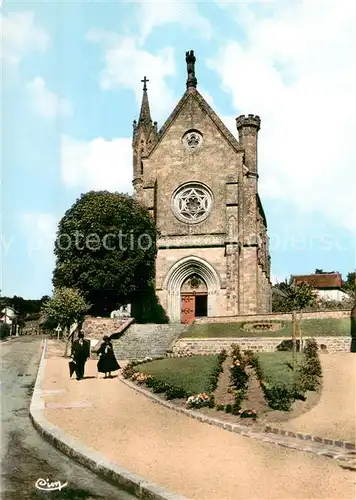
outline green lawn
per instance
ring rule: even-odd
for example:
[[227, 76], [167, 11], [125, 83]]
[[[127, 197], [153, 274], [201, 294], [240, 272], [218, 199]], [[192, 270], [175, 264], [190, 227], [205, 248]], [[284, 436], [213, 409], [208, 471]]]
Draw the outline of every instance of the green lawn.
[[[292, 365], [292, 352], [268, 352], [266, 353], [257, 353], [262, 371], [264, 375], [264, 380], [272, 385], [282, 385], [291, 386], [294, 379], [294, 373], [291, 367]], [[296, 369], [302, 361], [303, 357], [300, 353], [296, 353]]]
[[167, 383], [180, 388], [184, 388], [187, 392], [194, 394], [205, 392], [209, 392], [211, 375], [218, 364], [218, 355], [210, 355], [208, 356], [195, 356], [184, 358], [170, 358], [154, 361], [140, 365], [135, 366], [136, 370], [153, 376]]
[[[241, 326], [248, 321], [237, 323], [226, 323], [192, 324], [181, 334], [181, 338], [188, 338], [235, 337], [286, 337], [291, 338], [292, 334], [292, 321], [286, 321], [280, 322], [284, 325], [280, 330], [273, 332], [268, 331], [260, 332], [251, 332], [245, 331]], [[302, 321], [302, 334], [305, 336], [350, 336], [350, 318], [332, 319], [307, 319]], [[299, 336], [299, 329], [296, 334]], [[258, 323], [256, 320], [254, 323]]]

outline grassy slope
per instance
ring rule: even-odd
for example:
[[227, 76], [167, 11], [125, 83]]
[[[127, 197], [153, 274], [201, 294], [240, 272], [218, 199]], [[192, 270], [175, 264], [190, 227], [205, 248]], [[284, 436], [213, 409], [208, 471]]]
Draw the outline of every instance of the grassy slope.
[[212, 355], [210, 356], [196, 356], [185, 358], [169, 358], [151, 362], [136, 366], [135, 370], [154, 376], [163, 381], [177, 387], [181, 387], [194, 394], [209, 391], [209, 387], [210, 377], [215, 368], [218, 363], [218, 355]]
[[[200, 338], [219, 337], [286, 337], [290, 338], [292, 335], [292, 325], [291, 321], [284, 321], [284, 326], [279, 331], [273, 332], [256, 332], [252, 333], [246, 331], [241, 328], [244, 322], [238, 323], [227, 323], [193, 324], [183, 333], [182, 337]], [[308, 319], [302, 321], [302, 334], [305, 336], [350, 336], [350, 318], [332, 319]], [[297, 330], [297, 336], [299, 336], [299, 330]]]
[[[291, 368], [292, 362], [292, 352], [269, 352], [267, 353], [257, 353], [260, 363], [261, 368], [264, 374], [264, 379], [272, 384], [291, 386], [294, 378], [294, 374]], [[296, 369], [302, 361], [302, 355], [296, 352]]]

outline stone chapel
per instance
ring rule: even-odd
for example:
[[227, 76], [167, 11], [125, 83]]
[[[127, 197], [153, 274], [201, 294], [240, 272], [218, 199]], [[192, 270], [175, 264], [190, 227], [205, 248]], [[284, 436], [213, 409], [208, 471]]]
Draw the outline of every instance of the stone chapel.
[[133, 182], [135, 198], [146, 207], [155, 220], [160, 234], [156, 264], [156, 291], [161, 303], [172, 322], [190, 323], [199, 317], [249, 315], [271, 312], [270, 260], [266, 219], [258, 191], [257, 139], [261, 119], [256, 115], [240, 116], [235, 119], [239, 140], [229, 131], [197, 89], [194, 52], [189, 50], [186, 54], [187, 76], [186, 91], [160, 130], [151, 118], [147, 89], [147, 78], [143, 79], [143, 94], [139, 120], [133, 123]]

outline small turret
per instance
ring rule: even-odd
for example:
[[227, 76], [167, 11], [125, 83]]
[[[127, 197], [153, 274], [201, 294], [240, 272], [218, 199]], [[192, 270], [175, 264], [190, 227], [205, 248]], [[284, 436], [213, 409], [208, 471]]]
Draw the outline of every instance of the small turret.
[[142, 158], [149, 153], [152, 148], [156, 143], [158, 139], [157, 126], [157, 122], [153, 122], [151, 116], [147, 88], [147, 83], [149, 80], [145, 77], [141, 81], [143, 84], [143, 93], [139, 118], [138, 121], [134, 120], [133, 123], [133, 140], [132, 144], [133, 148], [133, 184], [137, 185], [141, 183], [143, 172], [143, 165]]
[[245, 150], [245, 164], [249, 171], [257, 174], [257, 142], [258, 132], [260, 128], [261, 121], [259, 116], [251, 114], [247, 115], [242, 115], [236, 118], [236, 125], [239, 135], [239, 141]]

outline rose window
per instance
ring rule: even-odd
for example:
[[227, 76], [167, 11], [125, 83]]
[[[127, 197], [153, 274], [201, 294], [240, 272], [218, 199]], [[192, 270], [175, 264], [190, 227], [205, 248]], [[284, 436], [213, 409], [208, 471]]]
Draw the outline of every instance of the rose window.
[[200, 222], [208, 216], [212, 207], [212, 195], [210, 191], [206, 186], [198, 184], [190, 184], [182, 187], [177, 190], [173, 197], [173, 210], [177, 218], [185, 222], [194, 223]]
[[183, 136], [182, 141], [184, 145], [187, 149], [192, 151], [196, 150], [201, 147], [201, 146], [203, 142], [203, 138], [200, 132], [194, 130], [190, 130], [192, 131], [189, 131]]

